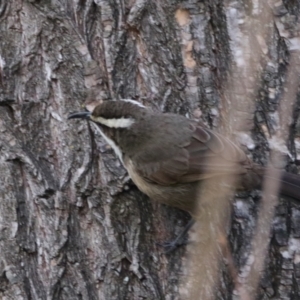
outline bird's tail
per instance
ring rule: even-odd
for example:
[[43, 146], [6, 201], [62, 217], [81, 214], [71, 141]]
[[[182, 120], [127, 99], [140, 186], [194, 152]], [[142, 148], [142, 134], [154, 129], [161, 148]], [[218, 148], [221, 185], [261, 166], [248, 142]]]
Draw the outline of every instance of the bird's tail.
[[293, 198], [296, 200], [300, 201], [300, 175], [284, 172], [283, 171], [281, 175], [280, 186], [280, 194], [288, 196]]

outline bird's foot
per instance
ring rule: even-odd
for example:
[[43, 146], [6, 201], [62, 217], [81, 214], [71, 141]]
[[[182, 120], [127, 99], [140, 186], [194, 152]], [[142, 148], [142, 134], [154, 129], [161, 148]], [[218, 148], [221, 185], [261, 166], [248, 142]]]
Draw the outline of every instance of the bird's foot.
[[158, 243], [156, 244], [164, 248], [165, 252], [166, 253], [170, 253], [172, 252], [181, 246], [187, 244], [187, 235], [189, 230], [193, 225], [195, 222], [192, 218], [182, 231], [174, 240], [161, 243]]
[[165, 254], [168, 254], [174, 251], [180, 247], [187, 244], [187, 240], [178, 240], [178, 238], [174, 238], [176, 239], [170, 241], [166, 241], [162, 243], [157, 243], [157, 245], [163, 248]]

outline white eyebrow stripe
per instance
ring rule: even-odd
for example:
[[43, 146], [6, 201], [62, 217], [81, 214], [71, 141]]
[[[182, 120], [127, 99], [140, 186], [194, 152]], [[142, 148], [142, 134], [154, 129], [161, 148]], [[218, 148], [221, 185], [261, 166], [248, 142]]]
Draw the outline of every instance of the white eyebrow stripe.
[[135, 100], [131, 99], [120, 99], [120, 101], [128, 102], [136, 105], [140, 107], [145, 108], [145, 106], [139, 102]]
[[121, 117], [123, 118], [118, 118], [106, 119], [102, 117], [95, 117], [91, 116], [91, 119], [95, 122], [99, 123], [111, 128], [128, 128], [133, 124], [136, 122], [131, 118], [127, 118]]

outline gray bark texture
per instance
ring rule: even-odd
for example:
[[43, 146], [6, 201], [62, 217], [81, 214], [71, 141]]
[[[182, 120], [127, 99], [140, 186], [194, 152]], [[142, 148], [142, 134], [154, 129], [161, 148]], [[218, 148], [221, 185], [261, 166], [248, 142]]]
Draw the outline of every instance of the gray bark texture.
[[[182, 295], [180, 287], [188, 270], [183, 271], [187, 261], [185, 246], [168, 255], [156, 244], [174, 238], [189, 220], [189, 216], [185, 213], [149, 200], [131, 183], [125, 170], [112, 151], [90, 125], [82, 121], [67, 121], [68, 114], [103, 99], [135, 99], [157, 111], [172, 112], [202, 119], [211, 129], [235, 132], [235, 137], [256, 162], [267, 165], [270, 149], [280, 152], [285, 159], [281, 167], [297, 174], [300, 150], [300, 99], [297, 80], [291, 116], [284, 121], [280, 116], [286, 94], [292, 55], [299, 55], [300, 45], [299, 31], [300, 0], [269, 1], [233, 0], [155, 0], [0, 0], [0, 299], [71, 299], [99, 300], [130, 299], [197, 299]], [[272, 222], [265, 263], [255, 299], [300, 299], [300, 205], [291, 199], [280, 198]], [[229, 247], [241, 281], [247, 274], [253, 261], [251, 243], [254, 234], [261, 205], [260, 192], [238, 194], [233, 203], [229, 239]], [[214, 293], [216, 299], [247, 299], [237, 296], [235, 281], [227, 270], [227, 264], [223, 259], [218, 270], [219, 278]], [[273, 139], [283, 124], [288, 124], [286, 134]], [[292, 79], [300, 80], [297, 73]]]

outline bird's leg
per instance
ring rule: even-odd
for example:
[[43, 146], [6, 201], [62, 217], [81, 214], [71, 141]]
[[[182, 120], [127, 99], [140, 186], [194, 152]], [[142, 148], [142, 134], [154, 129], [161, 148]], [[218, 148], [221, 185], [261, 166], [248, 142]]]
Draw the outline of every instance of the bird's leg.
[[165, 253], [169, 253], [175, 250], [179, 247], [186, 244], [186, 237], [188, 232], [190, 228], [194, 225], [195, 221], [194, 219], [191, 219], [185, 227], [180, 233], [174, 240], [162, 243], [158, 243], [158, 245], [164, 248], [165, 252]]

